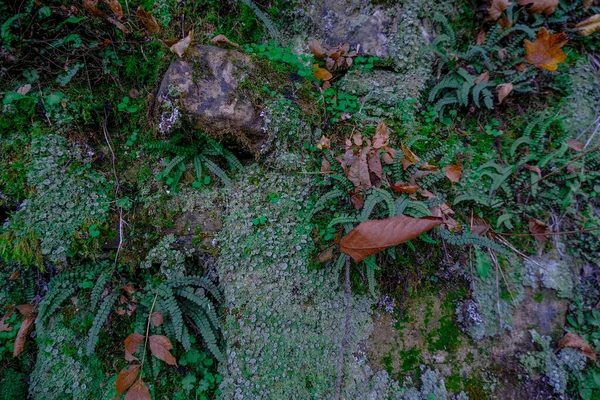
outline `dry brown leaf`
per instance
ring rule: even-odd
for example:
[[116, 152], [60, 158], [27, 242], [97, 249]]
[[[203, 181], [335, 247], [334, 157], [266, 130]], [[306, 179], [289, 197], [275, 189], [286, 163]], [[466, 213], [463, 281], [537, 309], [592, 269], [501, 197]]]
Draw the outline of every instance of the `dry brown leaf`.
[[330, 162], [324, 157], [322, 159], [320, 171], [322, 173], [330, 173], [332, 170]]
[[371, 174], [371, 182], [373, 186], [379, 186], [383, 178], [383, 173], [380, 154], [380, 150], [376, 150], [374, 154], [369, 157], [368, 162], [369, 170]]
[[136, 333], [132, 333], [124, 340], [125, 346], [125, 361], [134, 361], [139, 359], [132, 354], [136, 353], [139, 347], [142, 343], [144, 339], [144, 336]]
[[450, 165], [444, 168], [444, 171], [446, 176], [451, 182], [455, 183], [459, 181], [462, 174], [461, 169], [461, 165], [462, 164], [458, 163], [456, 164]]
[[128, 391], [124, 399], [125, 400], [151, 400], [151, 396], [148, 388], [141, 378], [134, 383]]
[[308, 45], [309, 51], [314, 55], [315, 59], [319, 60], [323, 59], [325, 55], [327, 50], [322, 46], [320, 41], [316, 39], [313, 39]]
[[360, 191], [368, 189], [372, 186], [370, 178], [370, 174], [369, 169], [367, 158], [371, 148], [367, 146], [362, 149], [359, 158], [351, 164], [348, 173], [347, 178], [355, 185], [356, 189]]
[[568, 139], [567, 142], [568, 147], [574, 150], [579, 151], [583, 151], [584, 149], [584, 144], [581, 142], [575, 139]]
[[512, 83], [505, 83], [497, 85], [496, 90], [497, 91], [499, 104], [502, 104], [503, 100], [513, 91], [514, 87]]
[[589, 344], [579, 336], [575, 334], [571, 333], [566, 333], [557, 344], [557, 351], [565, 347], [573, 348], [579, 351], [588, 358], [593, 361], [597, 361], [597, 352], [591, 348]]
[[532, 172], [538, 173], [537, 174], [538, 176], [541, 180], [542, 174], [540, 168], [536, 166], [527, 165], [523, 166], [528, 170]]
[[126, 284], [128, 285], [124, 285], [122, 288], [126, 293], [130, 295], [136, 292], [136, 290], [132, 284]]
[[166, 336], [160, 335], [153, 335], [149, 337], [150, 349], [153, 355], [158, 358], [170, 365], [177, 365], [176, 360], [170, 352], [173, 347], [170, 341]]
[[8, 325], [7, 325], [5, 321], [13, 315], [15, 313], [8, 311], [0, 320], [0, 332], [9, 332], [13, 330], [13, 328]]
[[401, 144], [401, 150], [402, 150], [404, 154], [406, 159], [412, 163], [415, 163], [419, 161], [420, 160], [419, 157], [414, 154], [408, 147], [403, 144]]
[[483, 30], [481, 30], [478, 35], [476, 39], [476, 45], [483, 45], [485, 41], [486, 37], [486, 32]]
[[321, 80], [326, 81], [330, 80], [333, 76], [327, 69], [319, 67], [317, 63], [313, 65], [314, 70], [313, 74], [317, 79]]
[[350, 232], [341, 240], [340, 245], [341, 251], [353, 258], [354, 262], [359, 262], [370, 256], [378, 253], [390, 247], [409, 241], [441, 224], [443, 219], [435, 217], [413, 218], [403, 215], [381, 220], [371, 220], [363, 222]]
[[584, 0], [583, 4], [584, 8], [588, 8], [592, 5], [593, 1], [594, 0]]
[[82, 4], [85, 9], [92, 15], [96, 17], [102, 18], [106, 18], [106, 14], [101, 10], [97, 9], [98, 0], [83, 0]]
[[520, 63], [515, 66], [515, 70], [519, 72], [522, 72], [526, 70], [527, 66], [528, 65], [524, 62], [522, 63]]
[[578, 30], [578, 34], [582, 36], [587, 36], [599, 31], [600, 31], [600, 14], [596, 14], [582, 21], [575, 26], [575, 29]]
[[130, 303], [127, 306], [127, 310], [126, 314], [129, 316], [132, 316], [135, 311], [136, 310], [138, 306], [136, 304]]
[[160, 32], [160, 27], [157, 21], [151, 13], [147, 12], [139, 5], [136, 14], [136, 15], [140, 21], [144, 24], [145, 28], [152, 33], [156, 33]]
[[357, 146], [362, 146], [363, 142], [362, 136], [360, 132], [357, 132], [352, 135], [353, 143]]
[[472, 215], [470, 223], [470, 229], [471, 233], [475, 234], [480, 236], [486, 234], [491, 228], [489, 224], [482, 218], [476, 215]]
[[394, 185], [389, 187], [394, 191], [400, 193], [404, 193], [409, 194], [411, 195], [416, 193], [420, 186], [416, 185], [412, 185], [405, 183], [397, 183]]
[[12, 273], [9, 278], [10, 281], [13, 281], [19, 278], [20, 277], [20, 273], [17, 271], [16, 271]]
[[226, 44], [236, 48], [240, 45], [236, 43], [231, 41], [224, 35], [221, 34], [216, 36], [211, 40], [212, 43], [219, 44]]
[[492, 0], [491, 5], [488, 9], [489, 14], [492, 19], [496, 20], [502, 16], [503, 11], [505, 11], [511, 5], [511, 1], [509, 0]]
[[109, 0], [108, 2], [109, 6], [113, 13], [117, 15], [119, 19], [123, 17], [123, 9], [121, 5], [118, 0]]
[[140, 365], [130, 365], [128, 369], [121, 370], [116, 379], [116, 384], [117, 398], [119, 398], [121, 394], [127, 390], [135, 381], [138, 376]]
[[160, 311], [156, 311], [152, 314], [151, 318], [152, 322], [154, 325], [154, 326], [158, 327], [162, 325], [164, 320], [163, 315]]
[[361, 194], [359, 193], [354, 193], [350, 198], [351, 201], [353, 205], [357, 210], [362, 208], [364, 205], [364, 200]]
[[324, 135], [322, 135], [318, 144], [317, 143], [317, 148], [321, 150], [324, 149], [330, 149], [331, 147], [331, 142], [329, 138], [328, 138]]
[[376, 149], [379, 149], [388, 145], [389, 143], [389, 132], [387, 127], [384, 122], [380, 122], [377, 126], [375, 134], [373, 138], [373, 142], [372, 146]]
[[334, 247], [332, 246], [325, 249], [319, 253], [318, 258], [321, 263], [324, 263], [330, 260], [333, 256], [333, 251]]
[[170, 47], [171, 52], [175, 53], [179, 58], [183, 57], [186, 51], [191, 44], [193, 40], [193, 31], [190, 31], [186, 37], [171, 46]]
[[543, 222], [536, 219], [530, 218], [529, 221], [529, 229], [530, 231], [538, 241], [545, 241], [548, 239], [548, 235], [547, 235], [550, 231], [547, 225]]
[[27, 304], [23, 305], [20, 305], [16, 307], [23, 316], [24, 317], [21, 323], [21, 325], [15, 339], [13, 352], [13, 356], [16, 357], [23, 351], [27, 336], [30, 329], [35, 320], [36, 317], [33, 306], [34, 305]]
[[536, 14], [542, 14], [549, 15], [554, 13], [556, 7], [559, 3], [559, 0], [518, 0], [518, 4], [522, 6], [531, 5], [527, 9], [528, 12]]
[[490, 76], [489, 71], [486, 71], [478, 76], [475, 81], [475, 84], [478, 84], [484, 82], [488, 82]]
[[18, 93], [22, 95], [25, 95], [31, 90], [32, 86], [31, 84], [26, 84], [22, 86], [17, 90], [17, 94]]
[[556, 71], [558, 67], [558, 64], [566, 60], [566, 55], [561, 48], [567, 43], [567, 37], [565, 33], [549, 34], [545, 27], [543, 28], [537, 33], [536, 40], [532, 42], [526, 39], [524, 40], [526, 51], [526, 56], [529, 63], [535, 65], [536, 67], [550, 71]]

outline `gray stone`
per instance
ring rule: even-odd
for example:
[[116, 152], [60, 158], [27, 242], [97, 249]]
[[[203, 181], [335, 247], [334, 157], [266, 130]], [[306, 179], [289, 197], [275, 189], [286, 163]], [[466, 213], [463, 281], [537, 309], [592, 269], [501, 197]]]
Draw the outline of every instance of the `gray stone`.
[[202, 130], [211, 137], [234, 144], [255, 154], [266, 140], [266, 134], [257, 104], [239, 88], [240, 83], [247, 79], [252, 79], [258, 72], [248, 55], [236, 51], [210, 46], [196, 46], [188, 49], [186, 56], [170, 65], [163, 79], [157, 95], [157, 112], [160, 119], [158, 129], [167, 134], [181, 119], [188, 120], [194, 127]]

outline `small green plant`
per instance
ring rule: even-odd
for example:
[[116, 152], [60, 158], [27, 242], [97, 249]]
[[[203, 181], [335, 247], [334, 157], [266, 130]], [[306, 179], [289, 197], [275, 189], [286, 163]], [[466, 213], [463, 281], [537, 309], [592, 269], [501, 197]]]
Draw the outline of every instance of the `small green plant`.
[[193, 187], [200, 188], [202, 184], [208, 185], [211, 181], [210, 176], [203, 174], [203, 169], [205, 168], [220, 179], [226, 186], [232, 182], [226, 172], [217, 164], [211, 158], [217, 156], [222, 158], [228, 163], [231, 170], [236, 171], [242, 171], [243, 167], [237, 158], [220, 144], [213, 139], [200, 132], [194, 132], [193, 137], [187, 137], [183, 135], [176, 135], [168, 142], [154, 142], [146, 145], [146, 149], [170, 153], [174, 157], [167, 159], [167, 167], [158, 175], [157, 179], [164, 179], [174, 193], [177, 189], [178, 185], [189, 163], [193, 164], [193, 168], [196, 180], [193, 183]]
[[304, 79], [315, 80], [313, 73], [313, 69], [310, 63], [313, 57], [304, 54], [300, 55], [294, 54], [290, 48], [283, 48], [273, 41], [271, 41], [267, 44], [251, 44], [245, 45], [246, 52], [250, 53], [262, 58], [265, 58], [276, 63], [279, 62], [286, 64], [296, 73]]
[[120, 112], [135, 113], [137, 113], [140, 109], [140, 107], [136, 105], [132, 104], [132, 103], [129, 97], [125, 96], [118, 105], [117, 107]]
[[325, 101], [327, 110], [331, 113], [331, 117], [334, 122], [345, 119], [359, 110], [358, 98], [356, 96], [342, 92], [337, 92], [332, 88], [325, 90], [323, 94]]
[[484, 128], [486, 133], [491, 136], [496, 137], [503, 135], [503, 131], [495, 129], [500, 126], [500, 122], [496, 119], [494, 117], [490, 123], [485, 125]]

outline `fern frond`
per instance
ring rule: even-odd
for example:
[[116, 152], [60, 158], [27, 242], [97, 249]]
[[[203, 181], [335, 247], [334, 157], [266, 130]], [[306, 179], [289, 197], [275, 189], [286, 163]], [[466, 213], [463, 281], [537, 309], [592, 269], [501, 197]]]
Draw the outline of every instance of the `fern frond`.
[[332, 227], [338, 224], [353, 224], [357, 222], [357, 218], [352, 216], [344, 215], [343, 215], [333, 219], [329, 222], [328, 227]]
[[90, 297], [90, 301], [91, 311], [95, 311], [98, 304], [101, 299], [102, 294], [105, 286], [108, 281], [109, 277], [109, 272], [102, 272], [98, 277], [92, 290]]
[[366, 268], [366, 274], [368, 283], [369, 291], [374, 298], [376, 296], [375, 289], [376, 282], [375, 281], [375, 270], [380, 269], [377, 265], [375, 260], [375, 256], [371, 256], [364, 259], [364, 261]]
[[388, 213], [389, 217], [391, 217], [395, 216], [395, 205], [394, 200], [390, 193], [387, 191], [383, 190], [379, 188], [372, 188], [373, 192], [378, 194], [381, 198], [386, 204], [388, 208]]
[[425, 203], [418, 201], [410, 201], [407, 205], [405, 210], [405, 214], [410, 216], [414, 218], [421, 218], [427, 216], [431, 216], [431, 212], [427, 207]]
[[89, 357], [94, 351], [97, 343], [99, 339], [99, 334], [102, 327], [107, 318], [110, 313], [112, 305], [117, 297], [117, 293], [115, 292], [105, 298], [94, 318], [91, 329], [88, 334], [88, 337], [86, 345], [86, 353]]
[[343, 197], [346, 195], [345, 194], [342, 190], [338, 189], [334, 189], [326, 193], [318, 199], [314, 206], [312, 210], [313, 215], [317, 212], [322, 210], [329, 201], [339, 197]]
[[214, 175], [220, 178], [223, 183], [227, 186], [231, 186], [231, 181], [229, 177], [227, 176], [226, 172], [222, 170], [219, 166], [206, 157], [202, 156], [201, 156], [204, 164]]

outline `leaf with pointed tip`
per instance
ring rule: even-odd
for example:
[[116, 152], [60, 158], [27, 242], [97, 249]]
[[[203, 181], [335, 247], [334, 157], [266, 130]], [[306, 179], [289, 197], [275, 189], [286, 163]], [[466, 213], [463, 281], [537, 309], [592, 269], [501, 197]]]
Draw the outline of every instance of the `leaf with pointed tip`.
[[380, 220], [371, 220], [363, 222], [350, 232], [341, 240], [340, 245], [341, 251], [353, 258], [355, 262], [359, 262], [370, 256], [378, 253], [386, 249], [411, 240], [441, 224], [443, 222], [442, 218], [434, 217], [414, 218], [403, 215], [399, 215], [391, 218]]
[[226, 44], [236, 48], [240, 45], [236, 43], [229, 40], [225, 35], [221, 34], [220, 34], [211, 39], [211, 42], [215, 44]]
[[566, 55], [561, 48], [567, 43], [567, 37], [565, 33], [549, 34], [546, 28], [542, 28], [536, 35], [536, 40], [532, 42], [526, 39], [524, 40], [526, 51], [526, 57], [530, 64], [532, 64], [539, 68], [548, 70], [549, 71], [556, 71], [558, 68], [558, 64], [566, 60]]
[[177, 365], [176, 360], [170, 352], [173, 347], [170, 341], [166, 336], [160, 335], [153, 335], [149, 337], [150, 349], [153, 355], [171, 365]]
[[496, 90], [497, 91], [499, 104], [502, 104], [503, 100], [513, 91], [514, 87], [512, 83], [505, 83], [497, 85]]
[[542, 242], [547, 240], [548, 238], [549, 229], [547, 225], [543, 222], [536, 219], [530, 218], [529, 221], [529, 228], [530, 232], [534, 235], [535, 239]]
[[136, 333], [132, 333], [124, 340], [125, 346], [125, 361], [134, 361], [139, 359], [132, 354], [137, 352], [139, 347], [144, 340], [144, 336]]
[[488, 12], [490, 16], [493, 20], [496, 20], [502, 16], [502, 12], [509, 8], [511, 4], [511, 0], [492, 0], [491, 5], [488, 9]]
[[446, 176], [451, 182], [455, 183], [459, 181], [462, 173], [461, 170], [461, 163], [451, 165], [447, 166], [444, 170]]
[[584, 36], [588, 36], [596, 32], [600, 31], [600, 14], [596, 14], [578, 23], [575, 27], [579, 35]]
[[124, 400], [151, 400], [151, 396], [148, 388], [141, 378], [134, 383], [127, 393]]
[[575, 139], [568, 139], [567, 144], [568, 147], [574, 150], [579, 151], [583, 151], [584, 149], [584, 145], [582, 142]]
[[554, 13], [556, 7], [559, 3], [559, 0], [518, 0], [518, 4], [522, 6], [526, 6], [531, 5], [527, 9], [528, 12], [535, 14], [539, 14], [544, 13], [542, 14], [549, 15]]
[[379, 149], [388, 145], [389, 143], [389, 132], [387, 127], [384, 122], [380, 122], [377, 126], [375, 136], [374, 134], [372, 147], [375, 149]]
[[318, 64], [314, 64], [314, 75], [317, 79], [326, 81], [330, 80], [333, 76], [327, 69], [318, 67]]
[[573, 348], [581, 352], [585, 356], [593, 361], [597, 361], [597, 352], [591, 348], [589, 344], [579, 336], [575, 334], [571, 333], [566, 333], [557, 344], [557, 349], [561, 349], [565, 347]]
[[116, 379], [116, 383], [117, 399], [124, 392], [133, 384], [137, 377], [139, 372], [140, 365], [132, 365], [127, 369], [122, 369]]
[[30, 329], [35, 320], [36, 316], [33, 310], [33, 305], [28, 304], [24, 304], [16, 307], [24, 317], [22, 321], [14, 343], [13, 356], [16, 357], [23, 351], [27, 336]]
[[158, 23], [154, 17], [151, 13], [147, 12], [139, 5], [136, 14], [136, 15], [141, 22], [143, 23], [147, 30], [153, 33], [157, 33], [160, 32], [160, 27]]
[[163, 323], [163, 315], [160, 311], [156, 311], [152, 314], [151, 318], [152, 322], [153, 322], [154, 326], [158, 327], [162, 325]]
[[171, 52], [175, 53], [178, 57], [182, 58], [184, 55], [186, 51], [191, 44], [193, 39], [193, 31], [190, 31], [187, 36], [183, 39], [170, 46], [170, 48]]

